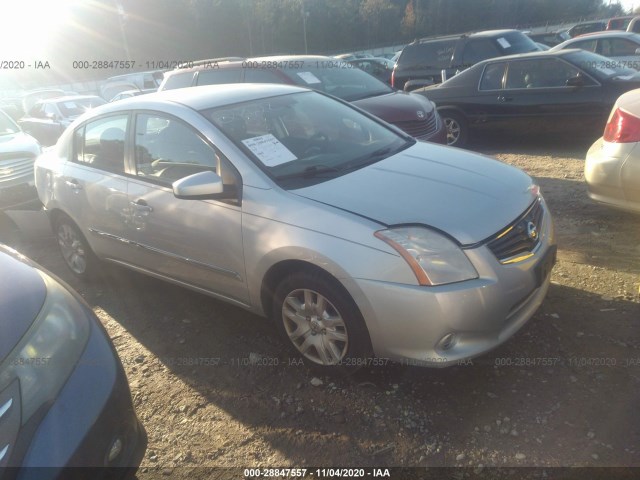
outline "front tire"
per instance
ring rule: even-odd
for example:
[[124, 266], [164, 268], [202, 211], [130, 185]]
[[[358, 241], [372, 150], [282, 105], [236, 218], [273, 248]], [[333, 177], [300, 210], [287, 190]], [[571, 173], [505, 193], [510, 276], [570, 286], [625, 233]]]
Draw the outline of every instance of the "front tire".
[[77, 277], [84, 279], [91, 279], [96, 277], [98, 270], [98, 265], [99, 261], [91, 249], [86, 239], [79, 229], [72, 220], [65, 216], [60, 216], [55, 220], [54, 229], [60, 250], [66, 265]]
[[440, 115], [445, 124], [447, 135], [447, 146], [463, 147], [468, 142], [468, 123], [465, 117], [458, 113], [449, 111], [440, 112]]
[[298, 272], [290, 275], [283, 279], [276, 289], [272, 315], [278, 328], [295, 352], [316, 366], [327, 368], [339, 366], [346, 371], [354, 371], [366, 364], [371, 355], [370, 339], [365, 323], [357, 307], [346, 291], [328, 276], [317, 273]]

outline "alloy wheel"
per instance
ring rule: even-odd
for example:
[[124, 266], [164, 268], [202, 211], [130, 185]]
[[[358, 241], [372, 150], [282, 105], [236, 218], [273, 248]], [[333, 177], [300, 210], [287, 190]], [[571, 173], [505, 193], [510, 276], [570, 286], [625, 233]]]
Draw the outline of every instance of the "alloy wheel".
[[286, 333], [293, 344], [304, 357], [319, 365], [336, 365], [345, 357], [348, 347], [348, 335], [345, 323], [340, 313], [327, 298], [315, 291], [308, 289], [297, 289], [288, 294], [283, 302], [282, 317]]

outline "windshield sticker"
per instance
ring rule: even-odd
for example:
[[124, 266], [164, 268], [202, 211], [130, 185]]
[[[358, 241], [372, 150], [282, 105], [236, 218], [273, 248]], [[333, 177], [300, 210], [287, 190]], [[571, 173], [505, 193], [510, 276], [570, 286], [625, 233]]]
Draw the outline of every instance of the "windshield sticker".
[[293, 153], [275, 137], [271, 134], [268, 134], [243, 140], [242, 142], [265, 166], [272, 167], [280, 165], [298, 159]]
[[308, 84], [317, 84], [321, 83], [321, 79], [320, 81], [313, 73], [309, 72], [297, 72], [297, 75], [304, 81]]
[[497, 41], [503, 49], [508, 49], [512, 45], [504, 38], [501, 37], [497, 39]]

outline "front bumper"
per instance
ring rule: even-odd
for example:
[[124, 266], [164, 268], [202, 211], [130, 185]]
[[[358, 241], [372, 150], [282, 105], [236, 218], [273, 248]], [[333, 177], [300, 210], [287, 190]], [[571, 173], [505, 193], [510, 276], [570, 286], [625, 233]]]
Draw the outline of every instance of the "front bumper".
[[[95, 479], [116, 479], [132, 477], [143, 458], [147, 443], [146, 433], [134, 411], [125, 372], [101, 324], [95, 318], [87, 345], [73, 372], [56, 399], [45, 414], [31, 420], [22, 427], [9, 465], [15, 468], [9, 468], [0, 476], [2, 480], [12, 479], [25, 480], [90, 478]], [[118, 437], [122, 445], [121, 453], [111, 462], [107, 461], [108, 452]], [[95, 317], [86, 306], [88, 315]]]
[[550, 283], [551, 267], [555, 261], [556, 247], [552, 220], [547, 210], [539, 243], [533, 256], [517, 263], [502, 265], [485, 245], [465, 251], [480, 275], [477, 279], [446, 285], [431, 287], [408, 285], [359, 279], [355, 281], [367, 304], [360, 306], [367, 323], [375, 356], [414, 365], [433, 366], [450, 366], [481, 355], [503, 343], [523, 326], [534, 314], [545, 298]]

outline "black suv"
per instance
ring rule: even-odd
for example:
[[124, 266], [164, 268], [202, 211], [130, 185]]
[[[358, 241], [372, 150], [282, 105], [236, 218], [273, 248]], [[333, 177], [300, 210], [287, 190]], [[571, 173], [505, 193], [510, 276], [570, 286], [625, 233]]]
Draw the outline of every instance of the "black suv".
[[541, 50], [538, 46], [522, 32], [517, 30], [495, 30], [466, 34], [427, 38], [415, 41], [404, 48], [397, 62], [392, 75], [392, 86], [399, 89], [403, 89], [408, 91], [442, 81], [443, 75], [447, 78], [485, 59], [519, 53], [525, 53]]

